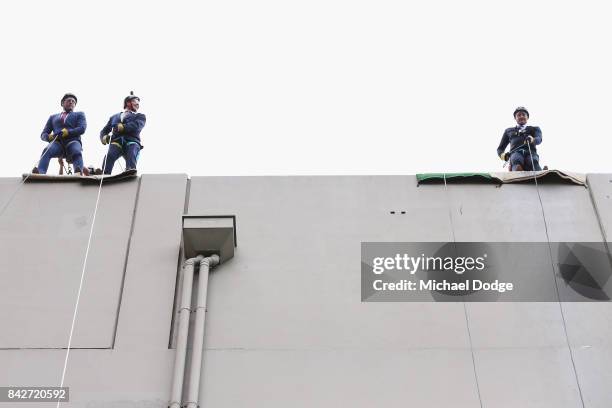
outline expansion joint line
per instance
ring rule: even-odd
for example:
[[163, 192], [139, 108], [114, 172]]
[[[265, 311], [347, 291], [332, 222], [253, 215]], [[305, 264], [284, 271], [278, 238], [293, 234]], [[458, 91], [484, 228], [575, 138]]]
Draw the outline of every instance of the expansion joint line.
[[[95, 223], [104, 179], [104, 173], [100, 179], [100, 180], [90, 230], [84, 258], [76, 300], [72, 320], [69, 336], [68, 344], [61, 378], [60, 387], [64, 386], [65, 377], [71, 348], [72, 341], [80, 300], [86, 269]], [[106, 166], [106, 163], [111, 144], [109, 143], [102, 167], [103, 172]], [[56, 408], [59, 408], [61, 401], [58, 397]]]
[[553, 256], [550, 238], [545, 213], [537, 179], [530, 143], [527, 143], [527, 145], [531, 162], [535, 185], [541, 209], [544, 224], [552, 270], [553, 278], [558, 299], [558, 302], [564, 330], [567, 345], [573, 369], [582, 407], [584, 408], [585, 406], [583, 395], [578, 375], [573, 353], [569, 339], [566, 321], [555, 271], [555, 264]]
[[[466, 325], [470, 349], [472, 363], [477, 393], [479, 400], [480, 407], [483, 408], [483, 406], [476, 365], [472, 339], [468, 316], [467, 308], [465, 300], [462, 301], [464, 314], [466, 321]], [[450, 197], [448, 190], [445, 173], [443, 173], [443, 177], [445, 189], [445, 193], [447, 198], [448, 212], [451, 229], [453, 240], [453, 244], [455, 251], [455, 255], [457, 255], [456, 239], [452, 214], [452, 209]]]

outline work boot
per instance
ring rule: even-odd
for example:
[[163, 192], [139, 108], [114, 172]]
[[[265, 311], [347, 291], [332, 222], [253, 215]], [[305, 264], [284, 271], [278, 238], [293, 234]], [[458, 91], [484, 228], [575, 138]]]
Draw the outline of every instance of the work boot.
[[103, 173], [102, 169], [100, 168], [96, 168], [94, 172], [95, 175], [102, 175]]
[[37, 167], [34, 167], [31, 172], [33, 174], [40, 174], [40, 172]]

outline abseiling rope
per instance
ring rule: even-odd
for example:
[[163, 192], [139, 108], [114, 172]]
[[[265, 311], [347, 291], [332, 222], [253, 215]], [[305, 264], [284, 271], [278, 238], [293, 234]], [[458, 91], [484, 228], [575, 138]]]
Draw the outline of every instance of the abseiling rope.
[[[109, 143], [105, 157], [103, 161], [102, 169], [103, 173], [101, 177], [94, 209], [92, 221], [84, 259], [76, 301], [70, 330], [68, 344], [60, 384], [60, 388], [64, 386], [65, 375], [69, 358], [74, 330], [83, 284], [91, 242], [101, 195], [103, 181], [105, 177], [104, 172], [108, 155], [110, 149], [111, 143]], [[56, 408], [59, 408], [61, 401], [58, 397]]]
[[[0, 217], [2, 216], [18, 192], [24, 184], [26, 180], [30, 177], [31, 173], [29, 173], [26, 177], [22, 179], [18, 186], [9, 198], [9, 199], [5, 204], [0, 212]], [[54, 139], [47, 146], [43, 151], [44, 152], [41, 154], [41, 158], [43, 156], [50, 147], [57, 139], [59, 135], [56, 135]], [[38, 162], [36, 162], [36, 167], [38, 164]]]
[[[61, 378], [60, 387], [63, 387], [67, 365], [71, 348], [72, 340], [81, 293], [90, 249], [92, 236], [100, 200], [104, 177], [104, 173], [101, 178], [96, 199], [90, 231], [85, 254], [75, 306], [69, 337], [68, 345]], [[16, 195], [30, 176], [29, 174], [25, 177], [24, 177], [3, 207], [0, 211], [0, 217], [2, 216]], [[41, 156], [45, 154], [52, 144], [56, 141], [58, 136], [56, 136], [53, 140], [43, 151]], [[103, 170], [105, 166], [110, 148], [110, 142], [103, 162]], [[57, 406], [59, 408], [60, 400], [58, 397]]]
[[[471, 356], [476, 387], [477, 395], [479, 399], [479, 403], [481, 408], [483, 408], [483, 406], [478, 376], [476, 367], [475, 358], [473, 347], [473, 343], [471, 333], [466, 303], [462, 295], [462, 303], [465, 317], [466, 321], [466, 326], [470, 347]], [[458, 254], [456, 243], [456, 238], [452, 214], [452, 209], [450, 197], [448, 190], [446, 179], [446, 173], [443, 173], [444, 184], [445, 188], [445, 192], [447, 199], [448, 211], [455, 252], [455, 256], [459, 255]]]
[[574, 372], [577, 385], [582, 406], [584, 408], [585, 406], [583, 395], [572, 350], [569, 340], [564, 312], [557, 280], [555, 273], [554, 261], [547, 224], [547, 222], [539, 189], [532, 153], [530, 146], [530, 143], [527, 143], [534, 177], [534, 180], [543, 218], [549, 253], [555, 287], [559, 302], [558, 302], [562, 319], [564, 332], [569, 353]]

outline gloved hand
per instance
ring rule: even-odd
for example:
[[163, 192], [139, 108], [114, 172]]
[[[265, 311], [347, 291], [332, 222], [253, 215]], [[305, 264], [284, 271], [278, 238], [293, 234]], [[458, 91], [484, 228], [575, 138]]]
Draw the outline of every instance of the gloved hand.
[[533, 136], [529, 135], [528, 137], [527, 135], [526, 142], [526, 143], [533, 144], [534, 140]]
[[124, 125], [121, 123], [119, 123], [115, 128], [115, 132], [120, 133], [124, 131]]
[[51, 131], [47, 136], [48, 141], [50, 142], [54, 140], [55, 136], [53, 131]]
[[62, 137], [64, 137], [64, 138], [68, 136], [68, 130], [65, 128], [63, 128], [61, 132]]
[[101, 139], [103, 145], [107, 145], [110, 141], [111, 136], [112, 135], [108, 134], [104, 136], [103, 135], [102, 141]]
[[508, 161], [510, 156], [511, 155], [507, 152], [504, 152], [499, 155], [500, 159], [504, 161]]

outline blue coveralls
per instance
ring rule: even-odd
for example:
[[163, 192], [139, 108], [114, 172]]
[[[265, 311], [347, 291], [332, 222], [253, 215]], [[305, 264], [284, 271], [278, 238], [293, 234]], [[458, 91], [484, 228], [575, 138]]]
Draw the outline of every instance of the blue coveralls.
[[[50, 116], [41, 134], [41, 139], [47, 143], [49, 140], [48, 135], [53, 131], [56, 136], [54, 141], [45, 147], [39, 161], [37, 168], [40, 174], [46, 174], [51, 158], [58, 157], [65, 157], [74, 164], [75, 172], [81, 171], [83, 167], [82, 148], [81, 135], [84, 134], [87, 124], [84, 112], [63, 112]], [[62, 136], [62, 129], [66, 128], [69, 134], [66, 137]]]
[[[146, 122], [146, 116], [143, 114], [127, 110], [110, 117], [106, 125], [100, 133], [100, 139], [112, 132], [108, 153], [103, 162], [103, 168], [104, 174], [111, 174], [115, 161], [122, 156], [126, 159], [126, 170], [135, 169], [140, 151], [143, 147], [140, 140], [140, 133], [144, 127]], [[121, 123], [124, 127], [123, 132], [119, 131], [118, 126]]]
[[[542, 133], [540, 128], [536, 126], [516, 126], [505, 130], [497, 150], [498, 157], [504, 152], [506, 147], [510, 144], [510, 151], [516, 149], [509, 158], [511, 170], [515, 170], [519, 164], [526, 171], [536, 170], [537, 171], [541, 170], [539, 162], [539, 157], [537, 153], [536, 145], [542, 144]], [[532, 136], [535, 141], [529, 147], [524, 143], [528, 136]], [[531, 157], [529, 153], [531, 149]], [[532, 165], [533, 158], [533, 167]]]

